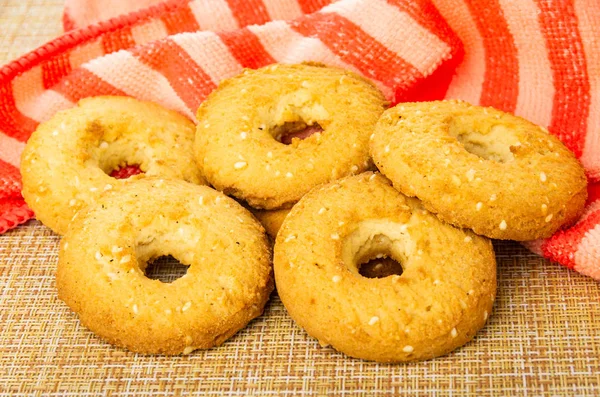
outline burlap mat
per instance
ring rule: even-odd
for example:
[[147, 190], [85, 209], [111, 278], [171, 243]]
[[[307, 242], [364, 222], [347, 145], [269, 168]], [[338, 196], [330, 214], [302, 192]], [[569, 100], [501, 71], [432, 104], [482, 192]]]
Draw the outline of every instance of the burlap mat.
[[[436, 396], [455, 395], [522, 395], [591, 396], [600, 394], [600, 284], [536, 256], [515, 243], [502, 242], [495, 244], [499, 269], [498, 298], [489, 323], [470, 344], [445, 357], [421, 363], [401, 365], [386, 365], [351, 359], [329, 348], [323, 348], [293, 323], [275, 294], [262, 316], [220, 347], [183, 357], [140, 356], [108, 345], [80, 326], [76, 318], [56, 296], [54, 280], [59, 238], [37, 222], [30, 222], [0, 237], [0, 396], [64, 395], [77, 396], [123, 395], [137, 396], [164, 395], [302, 396], [397, 395], [405, 393]], [[17, 1], [0, 0], [0, 63], [5, 63], [60, 33], [61, 0]], [[167, 265], [162, 269], [166, 278], [175, 267]]]

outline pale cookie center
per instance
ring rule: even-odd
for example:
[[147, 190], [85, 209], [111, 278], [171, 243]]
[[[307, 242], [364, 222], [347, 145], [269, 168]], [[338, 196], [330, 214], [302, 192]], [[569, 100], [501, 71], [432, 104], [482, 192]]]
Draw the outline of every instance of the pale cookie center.
[[494, 125], [485, 131], [479, 131], [471, 126], [462, 125], [458, 122], [454, 121], [450, 123], [449, 133], [456, 138], [466, 151], [484, 159], [501, 163], [505, 163], [514, 160], [513, 150], [520, 145], [520, 143], [512, 130], [506, 126], [499, 124]]
[[324, 106], [315, 100], [312, 92], [304, 88], [302, 88], [281, 97], [275, 106], [271, 107], [261, 118], [267, 122], [259, 127], [259, 129], [264, 128], [279, 142], [288, 145], [292, 143], [293, 138], [304, 139], [316, 134], [323, 132], [331, 116]]
[[194, 262], [195, 254], [193, 250], [193, 246], [198, 243], [199, 236], [190, 233], [185, 225], [172, 231], [166, 230], [159, 231], [161, 228], [159, 215], [149, 227], [143, 229], [137, 240], [138, 242], [135, 248], [135, 256], [137, 260], [137, 266], [147, 278], [158, 280], [164, 283], [170, 283], [186, 275], [190, 264]]
[[393, 275], [401, 275], [403, 271], [403, 265], [414, 250], [415, 244], [408, 232], [406, 225], [385, 220], [368, 220], [360, 223], [355, 231], [344, 240], [342, 250], [342, 259], [351, 272], [367, 278], [381, 278]]
[[148, 148], [143, 148], [140, 143], [131, 139], [122, 131], [124, 127], [120, 126], [113, 126], [109, 128], [104, 127], [101, 123], [94, 121], [87, 126], [86, 132], [92, 136], [92, 138], [98, 141], [97, 146], [90, 148], [88, 160], [86, 162], [101, 169], [108, 175], [117, 179], [125, 179], [133, 175], [143, 173], [141, 164], [145, 164], [150, 153]]

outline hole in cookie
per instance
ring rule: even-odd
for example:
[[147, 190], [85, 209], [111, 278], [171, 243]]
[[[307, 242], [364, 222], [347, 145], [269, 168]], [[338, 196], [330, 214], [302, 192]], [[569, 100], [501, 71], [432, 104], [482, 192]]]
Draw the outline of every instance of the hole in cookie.
[[359, 269], [359, 274], [367, 278], [382, 278], [394, 275], [401, 275], [403, 271], [402, 265], [397, 261], [390, 257], [383, 255], [377, 255], [381, 258], [374, 258], [358, 265]]
[[460, 119], [458, 120], [453, 119], [449, 126], [449, 133], [456, 138], [466, 151], [486, 160], [504, 163], [514, 160], [514, 151], [520, 144], [514, 132], [507, 126], [501, 124], [497, 124], [489, 126], [483, 124], [483, 131], [479, 131], [476, 127], [480, 127], [472, 120]]
[[143, 172], [138, 164], [134, 164], [130, 165], [126, 165], [122, 167], [118, 167], [112, 170], [108, 175], [112, 177], [118, 179], [126, 179], [134, 175], [140, 174], [144, 173]]
[[275, 126], [273, 129], [274, 136], [277, 141], [287, 145], [291, 144], [293, 139], [296, 138], [302, 140], [307, 138], [314, 134], [322, 132], [323, 128], [317, 123], [309, 125], [301, 121], [295, 121], [293, 122], [286, 122], [280, 126]]
[[410, 236], [406, 225], [389, 221], [384, 219], [378, 220], [368, 220], [361, 222], [355, 230], [344, 239], [342, 250], [342, 259], [350, 271], [359, 276], [370, 278], [383, 278], [394, 275], [402, 275], [405, 269], [403, 264], [408, 263], [408, 256], [414, 249], [414, 242]]
[[172, 256], [168, 255], [159, 257], [149, 262], [148, 263], [145, 272], [146, 277], [154, 280], [158, 280], [164, 283], [170, 283], [184, 276], [187, 272], [188, 266], [183, 264], [178, 261]]
[[115, 139], [103, 125], [99, 121], [94, 121], [87, 125], [87, 131], [91, 134], [99, 138], [95, 147], [91, 147], [89, 152], [90, 162], [94, 162], [108, 175], [116, 179], [126, 179], [135, 175], [144, 173], [140, 165], [146, 162], [145, 150], [141, 147], [132, 148], [133, 143], [126, 139]]

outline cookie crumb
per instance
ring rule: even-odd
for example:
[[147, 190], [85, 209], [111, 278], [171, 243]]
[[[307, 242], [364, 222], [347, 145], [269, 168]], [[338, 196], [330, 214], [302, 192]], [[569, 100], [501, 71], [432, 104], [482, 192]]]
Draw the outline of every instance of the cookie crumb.
[[470, 182], [474, 180], [475, 175], [476, 171], [474, 169], [470, 169], [466, 174], [467, 180]]

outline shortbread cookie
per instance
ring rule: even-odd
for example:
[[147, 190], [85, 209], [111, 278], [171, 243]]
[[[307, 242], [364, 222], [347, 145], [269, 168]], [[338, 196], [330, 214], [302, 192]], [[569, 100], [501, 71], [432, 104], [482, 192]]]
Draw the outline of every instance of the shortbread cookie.
[[313, 64], [289, 65], [276, 64], [257, 70], [247, 70], [235, 77], [222, 82], [197, 111], [198, 126], [195, 145], [196, 160], [208, 180], [215, 188], [245, 201], [255, 208], [268, 209], [289, 208], [314, 186], [366, 170], [371, 166], [367, 142], [377, 120], [386, 107], [385, 97], [371, 82], [349, 71]]
[[[61, 243], [57, 273], [58, 296], [78, 315], [82, 324], [110, 343], [139, 353], [174, 354], [190, 354], [193, 350], [209, 348], [221, 344], [261, 313], [273, 287], [270, 245], [263, 228], [251, 214], [232, 199], [206, 186], [198, 186], [181, 181], [148, 178], [131, 182], [126, 188], [105, 193], [92, 205], [77, 214]], [[189, 267], [185, 275], [170, 284], [145, 277], [145, 269], [149, 261], [169, 254]]]
[[129, 165], [138, 165], [143, 174], [135, 175], [129, 179], [139, 179], [149, 176], [180, 179], [197, 184], [206, 184], [205, 180], [193, 159], [193, 143], [195, 127], [191, 121], [176, 112], [152, 103], [125, 97], [104, 96], [82, 99], [75, 108], [59, 112], [50, 120], [41, 124], [29, 139], [22, 155], [21, 169], [24, 198], [39, 220], [58, 234], [64, 234], [72, 218], [80, 209], [93, 202], [104, 191], [119, 187], [130, 180], [124, 179], [120, 180], [109, 176], [113, 170]]
[[[496, 264], [491, 241], [468, 230], [459, 229], [441, 221], [421, 206], [419, 200], [407, 197], [395, 190], [387, 179], [377, 174], [365, 173], [313, 189], [294, 206], [279, 231], [274, 250], [274, 266], [277, 291], [292, 318], [323, 345], [331, 345], [336, 349], [352, 357], [385, 362], [397, 362], [427, 359], [445, 354], [468, 342], [483, 327], [491, 312], [496, 292]], [[403, 273], [380, 278], [366, 278], [360, 274], [361, 263], [387, 255], [401, 264]]]
[[582, 212], [587, 196], [587, 182], [583, 167], [571, 152], [556, 138], [540, 127], [524, 119], [494, 109], [475, 106], [459, 101], [437, 101], [439, 102], [403, 103], [386, 111], [378, 122], [371, 144], [371, 152], [378, 169], [391, 180], [396, 188], [408, 196], [415, 196], [422, 200], [424, 206], [443, 220], [457, 226], [471, 229], [479, 234], [498, 239], [506, 239], [523, 241], [549, 237], [559, 229], [573, 224]]

